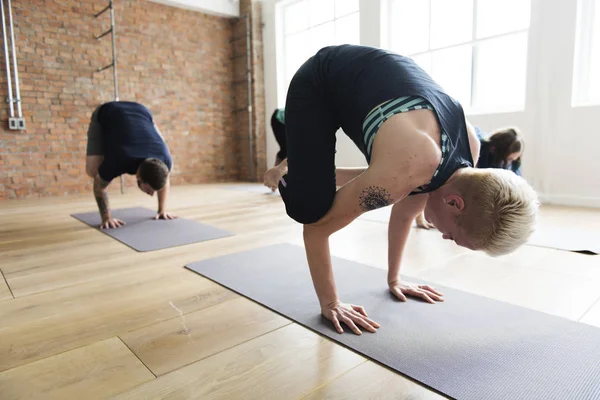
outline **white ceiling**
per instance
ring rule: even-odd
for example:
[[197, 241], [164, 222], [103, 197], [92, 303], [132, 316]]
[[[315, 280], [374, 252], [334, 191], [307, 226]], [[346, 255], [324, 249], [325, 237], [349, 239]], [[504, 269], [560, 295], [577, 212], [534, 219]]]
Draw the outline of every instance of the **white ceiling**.
[[239, 0], [148, 0], [153, 2], [180, 8], [182, 8], [225, 17], [239, 17]]

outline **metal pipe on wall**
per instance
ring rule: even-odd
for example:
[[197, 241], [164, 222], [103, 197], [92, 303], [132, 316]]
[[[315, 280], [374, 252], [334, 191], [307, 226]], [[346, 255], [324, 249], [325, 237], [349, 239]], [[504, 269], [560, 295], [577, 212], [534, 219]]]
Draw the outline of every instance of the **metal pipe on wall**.
[[245, 13], [246, 31], [246, 42], [247, 64], [247, 74], [248, 96], [248, 125], [249, 149], [250, 171], [251, 180], [255, 180], [255, 169], [253, 145], [253, 121], [252, 114], [253, 110], [252, 93], [252, 62], [251, 58], [250, 35], [250, 21], [249, 14]]
[[7, 0], [8, 2], [8, 8], [9, 26], [11, 38], [12, 53], [14, 73], [15, 77], [15, 100], [17, 104], [17, 114], [19, 118], [23, 118], [22, 111], [20, 94], [19, 79], [18, 74], [17, 59], [16, 55], [14, 35], [11, 2], [11, 0]]
[[[98, 40], [105, 36], [109, 33], [111, 33], [112, 55], [112, 63], [106, 66], [97, 69], [97, 72], [100, 72], [111, 67], [113, 68], [114, 101], [119, 101], [118, 83], [117, 66], [116, 43], [115, 27], [114, 8], [113, 0], [109, 0], [109, 5], [95, 15], [95, 18], [97, 18], [106, 11], [110, 9], [110, 22], [111, 28], [102, 34], [95, 37]], [[124, 176], [121, 174], [120, 179], [121, 193], [124, 194], [125, 190]]]
[[114, 91], [114, 97], [115, 101], [119, 101], [118, 87], [117, 72], [117, 68], [116, 45], [115, 30], [114, 13], [113, 0], [110, 0], [110, 5], [109, 3], [110, 10], [112, 38], [112, 45], [113, 67]]
[[[110, 7], [111, 29], [112, 46], [113, 66], [114, 95], [115, 101], [119, 101], [118, 85], [117, 72], [117, 68], [116, 45], [115, 30], [114, 9], [113, 0], [110, 0], [109, 7]], [[120, 177], [120, 184], [121, 194], [125, 194], [125, 188], [124, 177], [122, 174]]]
[[14, 109], [12, 92], [12, 79], [10, 69], [10, 65], [8, 47], [8, 39], [6, 31], [6, 24], [5, 19], [4, 4], [3, 0], [0, 0], [1, 10], [2, 25], [3, 37], [4, 49], [6, 68], [7, 79], [8, 91], [8, 96], [7, 100], [9, 104], [10, 110], [10, 117], [13, 118], [14, 116]]

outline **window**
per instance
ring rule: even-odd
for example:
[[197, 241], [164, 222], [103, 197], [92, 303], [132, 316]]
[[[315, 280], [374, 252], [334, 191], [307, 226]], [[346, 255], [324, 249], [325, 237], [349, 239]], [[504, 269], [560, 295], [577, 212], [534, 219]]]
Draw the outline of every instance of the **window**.
[[[293, 1], [282, 2], [279, 14], [282, 22], [283, 40], [282, 46], [283, 56], [282, 68], [283, 72], [283, 87], [286, 92], [290, 82], [298, 68], [310, 57], [323, 47], [338, 44], [359, 44], [359, 0], [297, 0]], [[279, 96], [283, 101], [286, 96]]]
[[529, 0], [390, 0], [390, 44], [391, 50], [412, 58], [450, 95], [460, 102], [467, 112], [492, 112], [524, 110], [526, 87], [527, 47], [531, 5]]
[[577, 106], [582, 105], [600, 104], [600, 0], [580, 0], [578, 6], [577, 34], [575, 60], [573, 94], [573, 104]]

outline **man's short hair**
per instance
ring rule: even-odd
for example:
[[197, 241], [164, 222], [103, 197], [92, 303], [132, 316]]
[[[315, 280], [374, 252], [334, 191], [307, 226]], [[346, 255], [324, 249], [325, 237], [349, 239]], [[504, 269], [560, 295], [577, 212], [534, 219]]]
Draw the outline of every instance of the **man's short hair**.
[[166, 185], [169, 173], [169, 170], [166, 164], [158, 159], [154, 158], [148, 158], [142, 162], [139, 168], [139, 175], [141, 180], [151, 186], [155, 190], [157, 191], [161, 189]]

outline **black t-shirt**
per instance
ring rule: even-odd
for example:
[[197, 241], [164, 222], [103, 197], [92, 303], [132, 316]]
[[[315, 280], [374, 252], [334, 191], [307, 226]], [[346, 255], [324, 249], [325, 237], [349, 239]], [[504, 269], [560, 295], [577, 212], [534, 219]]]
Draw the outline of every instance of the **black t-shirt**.
[[436, 189], [443, 185], [452, 174], [459, 168], [474, 166], [471, 152], [463, 109], [457, 101], [445, 93], [437, 83], [411, 59], [386, 50], [365, 46], [341, 45], [326, 47], [320, 50], [312, 60], [312, 72], [314, 85], [323, 89], [323, 93], [330, 101], [332, 109], [342, 129], [353, 141], [369, 161], [362, 128], [365, 118], [372, 109], [386, 101], [406, 96], [417, 96], [425, 99], [433, 106], [442, 131], [448, 135], [447, 151], [448, 157], [443, 159], [439, 172], [423, 191], [428, 192]]
[[102, 179], [108, 182], [124, 173], [134, 175], [137, 171], [140, 164], [147, 158], [155, 158], [164, 162], [170, 171], [172, 167], [172, 161], [167, 146], [155, 127], [151, 113], [145, 106], [134, 102], [119, 101], [105, 103], [100, 108], [97, 116], [99, 125], [101, 126], [104, 149], [104, 159], [99, 169], [99, 174]]

